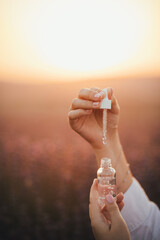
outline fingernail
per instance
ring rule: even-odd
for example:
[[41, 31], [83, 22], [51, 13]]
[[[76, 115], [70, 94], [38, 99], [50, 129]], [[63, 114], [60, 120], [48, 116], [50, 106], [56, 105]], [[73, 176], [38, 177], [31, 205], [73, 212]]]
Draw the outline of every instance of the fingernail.
[[96, 107], [101, 103], [98, 102], [93, 102], [93, 106]]
[[94, 97], [97, 98], [102, 98], [100, 97], [105, 96], [105, 92], [103, 91], [100, 92], [95, 94]]
[[113, 203], [114, 200], [111, 194], [108, 194], [106, 197], [107, 202], [109, 203]]
[[102, 96], [105, 96], [106, 93], [103, 91], [102, 90], [99, 94]]
[[113, 89], [111, 87], [108, 92], [108, 98], [110, 101], [113, 94]]
[[94, 96], [94, 98], [99, 98], [101, 96], [100, 93], [96, 93]]
[[87, 113], [91, 113], [92, 111], [92, 109], [87, 109], [86, 111]]

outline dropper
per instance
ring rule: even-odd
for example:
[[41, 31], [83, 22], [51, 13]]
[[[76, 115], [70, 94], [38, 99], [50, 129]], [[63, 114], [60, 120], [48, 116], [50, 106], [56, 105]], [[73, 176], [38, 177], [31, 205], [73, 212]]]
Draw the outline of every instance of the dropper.
[[107, 109], [111, 109], [111, 100], [108, 99], [108, 90], [110, 89], [106, 88], [102, 90], [104, 91], [102, 92], [104, 92], [106, 93], [106, 97], [101, 101], [100, 109], [103, 109], [103, 125], [102, 136], [102, 140], [103, 144], [106, 144], [107, 142]]

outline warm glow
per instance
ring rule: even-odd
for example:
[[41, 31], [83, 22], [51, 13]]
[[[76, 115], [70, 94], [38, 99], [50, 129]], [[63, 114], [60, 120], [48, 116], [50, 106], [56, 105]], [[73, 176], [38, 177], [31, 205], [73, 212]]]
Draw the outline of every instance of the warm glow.
[[103, 0], [83, 0], [79, 1], [73, 0], [27, 0], [16, 0], [12, 1], [8, 0], [4, 0], [0, 2], [1, 19], [0, 26], [2, 33], [0, 48], [1, 56], [0, 77], [11, 78], [22, 78], [26, 77], [39, 78], [57, 78], [61, 76], [62, 79], [71, 76], [84, 76], [99, 75], [103, 74], [111, 76], [139, 73], [154, 75], [160, 73], [160, 48], [159, 44], [160, 40], [160, 16], [160, 1], [137, 1], [126, 0], [117, 1]]
[[34, 8], [31, 14], [25, 14], [25, 20], [26, 26], [19, 24], [21, 31], [27, 30], [27, 41], [31, 44], [33, 49], [42, 60], [50, 65], [55, 66], [69, 70], [84, 71], [90, 71], [112, 66], [121, 62], [130, 57], [135, 51], [145, 33], [145, 15], [141, 16], [140, 12], [137, 13], [135, 8], [132, 8], [128, 5], [127, 7], [128, 11], [124, 8], [123, 4], [115, 4], [114, 1], [108, 3], [103, 1], [103, 8], [101, 2], [85, 1], [82, 5], [82, 1], [76, 2], [78, 1], [64, 1], [63, 6], [59, 0], [57, 2], [48, 4], [44, 3], [40, 5], [38, 9]]

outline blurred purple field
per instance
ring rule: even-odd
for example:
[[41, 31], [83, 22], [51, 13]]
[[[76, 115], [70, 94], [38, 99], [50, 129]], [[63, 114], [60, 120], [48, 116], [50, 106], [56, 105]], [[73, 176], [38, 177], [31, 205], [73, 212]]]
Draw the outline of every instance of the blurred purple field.
[[39, 85], [0, 83], [0, 191], [1, 195], [0, 200], [0, 239], [6, 240], [17, 239], [30, 240], [28, 239], [47, 240], [53, 239], [57, 240], [76, 239], [94, 239], [91, 229], [88, 213], [88, 206], [89, 190], [92, 182], [97, 170], [96, 161], [91, 148], [84, 140], [71, 130], [68, 123], [67, 114], [72, 98], [76, 97], [80, 88], [97, 86], [102, 88], [108, 86], [112, 86], [120, 104], [121, 110], [119, 129], [121, 141], [127, 158], [130, 164], [133, 174], [141, 183], [151, 200], [155, 202], [160, 206], [160, 187], [159, 183], [160, 177], [160, 132], [159, 128], [160, 118], [160, 79], [122, 79], [120, 80], [98, 80], [74, 83], [56, 83], [43, 85]]

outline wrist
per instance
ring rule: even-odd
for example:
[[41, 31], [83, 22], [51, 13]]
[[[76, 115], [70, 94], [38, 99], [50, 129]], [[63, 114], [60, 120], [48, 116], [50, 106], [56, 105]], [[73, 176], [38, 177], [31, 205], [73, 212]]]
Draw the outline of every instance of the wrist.
[[99, 166], [101, 158], [105, 157], [112, 158], [110, 159], [114, 162], [116, 162], [116, 160], [120, 152], [121, 150], [122, 152], [122, 147], [120, 141], [118, 131], [116, 131], [112, 137], [108, 136], [107, 143], [108, 144], [103, 144], [102, 142], [101, 146], [97, 147], [97, 146], [94, 147], [93, 145], [93, 150], [95, 154], [97, 161], [98, 166]]
[[127, 161], [125, 155], [123, 151], [122, 145], [121, 145], [118, 132], [111, 138], [113, 139], [108, 139], [107, 144], [102, 146], [101, 148], [93, 148], [97, 161], [98, 168], [100, 166], [100, 162], [101, 158], [106, 157], [110, 158], [112, 162], [112, 166], [115, 168], [117, 175], [117, 188], [118, 192], [126, 192], [132, 182], [132, 174], [130, 169], [128, 173], [128, 166]]

